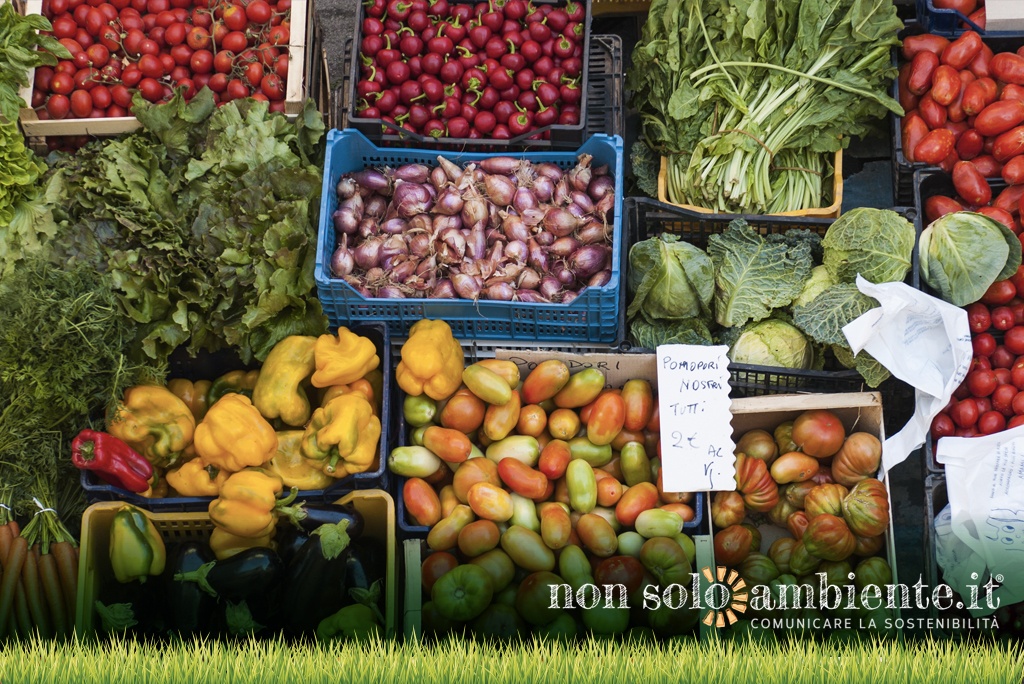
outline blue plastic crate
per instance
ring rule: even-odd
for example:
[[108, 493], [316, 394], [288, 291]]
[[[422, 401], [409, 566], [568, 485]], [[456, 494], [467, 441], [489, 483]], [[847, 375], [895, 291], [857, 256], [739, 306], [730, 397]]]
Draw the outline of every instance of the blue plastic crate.
[[[332, 502], [345, 493], [354, 490], [378, 489], [387, 490], [391, 477], [387, 467], [387, 457], [390, 451], [389, 428], [392, 421], [392, 400], [391, 396], [393, 377], [389, 335], [386, 325], [368, 323], [352, 327], [353, 331], [373, 341], [381, 361], [379, 368], [383, 375], [383, 387], [380, 414], [382, 429], [378, 450], [377, 466], [367, 471], [342, 478], [325, 490], [300, 490], [297, 500], [315, 504]], [[206, 510], [213, 497], [173, 497], [147, 498], [104, 482], [91, 471], [83, 470], [80, 475], [81, 485], [90, 504], [102, 501], [124, 501], [157, 512], [188, 512]]]
[[491, 154], [379, 148], [356, 130], [332, 130], [328, 135], [317, 250], [316, 279], [320, 301], [333, 326], [351, 326], [370, 321], [385, 323], [393, 337], [406, 337], [412, 325], [423, 318], [442, 319], [449, 323], [456, 338], [550, 342], [617, 343], [624, 332], [619, 326], [620, 290], [622, 286], [623, 230], [622, 214], [623, 186], [623, 142], [619, 136], [595, 135], [575, 152], [553, 152], [505, 153], [535, 162], [550, 162], [567, 169], [575, 165], [579, 153], [592, 154], [594, 166], [608, 165], [615, 179], [616, 204], [614, 209], [612, 271], [611, 279], [605, 287], [584, 289], [570, 304], [531, 304], [515, 302], [421, 299], [366, 299], [343, 280], [331, 276], [328, 265], [337, 242], [331, 216], [337, 207], [335, 187], [342, 174], [373, 166], [396, 166], [409, 163], [435, 164], [439, 154], [456, 163], [465, 164], [495, 156]]
[[933, 0], [917, 0], [917, 22], [922, 25], [926, 32], [947, 37], [956, 37], [969, 30], [977, 31], [982, 37], [1019, 37], [1024, 36], [1024, 32], [1008, 31], [986, 31], [978, 26], [959, 11], [952, 9], [943, 9], [935, 7]]

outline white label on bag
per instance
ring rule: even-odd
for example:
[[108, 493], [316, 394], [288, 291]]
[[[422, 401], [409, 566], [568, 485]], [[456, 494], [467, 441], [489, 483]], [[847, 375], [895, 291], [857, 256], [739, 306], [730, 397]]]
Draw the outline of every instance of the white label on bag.
[[735, 490], [735, 460], [732, 436], [727, 346], [664, 345], [657, 348], [658, 393], [661, 428], [661, 463], [664, 492], [681, 492]]

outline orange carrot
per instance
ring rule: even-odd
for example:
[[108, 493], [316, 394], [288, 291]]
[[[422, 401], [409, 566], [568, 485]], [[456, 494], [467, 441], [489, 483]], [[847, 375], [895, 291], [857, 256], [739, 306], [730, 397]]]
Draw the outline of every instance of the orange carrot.
[[0, 580], [0, 624], [6, 624], [10, 617], [18, 584], [26, 558], [29, 554], [27, 540], [23, 537], [19, 536], [13, 540], [5, 566], [3, 576]]
[[53, 630], [41, 587], [35, 552], [27, 552], [22, 572], [22, 586], [25, 592], [31, 617], [36, 629], [42, 638], [47, 639], [52, 638]]
[[51, 544], [51, 551], [55, 560], [68, 616], [75, 616], [77, 607], [77, 588], [78, 574], [77, 549], [69, 542], [64, 541]]
[[64, 597], [61, 591], [61, 584], [57, 568], [57, 564], [52, 552], [39, 555], [38, 568], [40, 584], [52, 622], [55, 634], [59, 636], [68, 634], [68, 615]]
[[21, 586], [22, 582], [18, 582], [18, 585], [15, 600], [15, 609], [11, 619], [16, 622], [18, 629], [18, 633], [24, 638], [31, 638], [33, 631], [32, 622], [27, 600]]

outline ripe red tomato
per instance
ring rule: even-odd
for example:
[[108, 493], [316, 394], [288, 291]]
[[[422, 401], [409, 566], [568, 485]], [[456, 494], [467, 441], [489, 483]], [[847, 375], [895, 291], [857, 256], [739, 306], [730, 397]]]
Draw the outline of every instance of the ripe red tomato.
[[163, 66], [160, 59], [155, 56], [148, 54], [143, 54], [138, 63], [138, 66], [144, 77], [156, 79], [162, 78], [165, 75]]
[[244, 73], [246, 81], [254, 88], [259, 86], [264, 74], [264, 69], [262, 64], [258, 62], [254, 62], [247, 66]]
[[273, 12], [269, 4], [263, 0], [256, 0], [248, 5], [245, 9], [245, 14], [249, 21], [258, 24], [264, 24], [270, 22]]
[[972, 395], [976, 397], [986, 397], [992, 394], [997, 385], [997, 381], [994, 372], [990, 370], [976, 370], [969, 373], [967, 377], [968, 386]]
[[248, 46], [248, 41], [244, 33], [240, 31], [232, 31], [225, 36], [223, 40], [219, 44], [220, 48], [236, 53], [244, 51]]
[[977, 404], [971, 399], [967, 399], [957, 403], [950, 411], [950, 416], [956, 425], [961, 428], [965, 428], [972, 427], [976, 423], [978, 416]]
[[1008, 384], [1000, 384], [991, 395], [992, 409], [1006, 416], [1013, 415], [1012, 402], [1018, 391], [1015, 386]]
[[1019, 415], [1024, 415], [1024, 392], [1018, 392], [1015, 396], [1011, 403], [1011, 407], [1014, 414]]
[[989, 308], [979, 302], [975, 302], [966, 307], [966, 311], [968, 315], [969, 326], [972, 333], [982, 333], [988, 330], [992, 325]]
[[1024, 415], [1019, 414], [1011, 418], [1007, 425], [1007, 429], [1011, 429], [1019, 426], [1024, 424]]
[[116, 84], [111, 87], [110, 90], [111, 97], [115, 105], [125, 108], [131, 106], [132, 94], [124, 84]]
[[264, 76], [261, 82], [260, 87], [261, 91], [272, 101], [283, 100], [285, 95], [282, 79], [275, 74], [271, 73]]
[[228, 84], [227, 90], [225, 94], [227, 100], [243, 99], [249, 97], [250, 91], [248, 87], [239, 79], [231, 79]]
[[931, 432], [933, 439], [938, 439], [945, 436], [951, 436], [954, 434], [956, 427], [950, 416], [945, 413], [939, 413], [933, 420], [931, 427]]
[[217, 72], [209, 77], [208, 86], [214, 93], [223, 93], [227, 88], [229, 77], [224, 73]]
[[92, 98], [88, 91], [84, 90], [76, 90], [71, 94], [70, 101], [71, 111], [74, 116], [78, 118], [86, 118], [90, 116], [92, 112], [93, 106]]
[[979, 417], [977, 425], [979, 432], [984, 435], [991, 434], [1004, 430], [1006, 426], [1006, 417], [1000, 412], [994, 410], [986, 412]]
[[189, 65], [194, 73], [199, 74], [208, 74], [213, 70], [215, 58], [210, 50], [199, 50], [193, 53], [190, 58]]
[[167, 45], [174, 46], [180, 45], [185, 43], [190, 28], [185, 23], [174, 23], [167, 27], [164, 33], [164, 40]]
[[988, 360], [983, 357], [979, 360], [985, 360], [990, 361], [992, 368], [1011, 368], [1016, 360], [1016, 355], [1009, 349], [1005, 345], [1005, 337], [1004, 340], [1004, 345], [998, 345], [996, 349]]
[[972, 399], [977, 408], [977, 412], [979, 416], [988, 411], [992, 410], [992, 405], [990, 397], [973, 397]]
[[996, 368], [998, 369], [993, 369], [998, 385], [1007, 385], [1012, 384], [1012, 376], [1011, 369], [1007, 368]]
[[1013, 327], [1015, 323], [1013, 311], [1009, 306], [996, 306], [991, 313], [992, 327], [997, 330], [1004, 331], [1008, 330]]
[[107, 109], [112, 103], [112, 97], [109, 88], [105, 85], [98, 85], [89, 92], [94, 107], [101, 109]]
[[141, 80], [138, 85], [143, 98], [151, 102], [157, 102], [162, 98], [164, 93], [162, 85], [156, 80], [150, 77], [146, 77]]
[[194, 51], [185, 44], [174, 45], [170, 50], [170, 55], [177, 66], [189, 66]]
[[[75, 82], [72, 76], [63, 72], [55, 73], [50, 83], [50, 90], [54, 93], [62, 95], [70, 95], [75, 88]], [[56, 118], [63, 118], [61, 117], [53, 117]]]
[[94, 44], [88, 48], [84, 54], [87, 56], [90, 65], [100, 69], [108, 63], [110, 55], [108, 48], [101, 44]]
[[194, 50], [208, 49], [211, 44], [211, 38], [210, 34], [206, 29], [199, 26], [193, 26], [187, 35], [186, 40], [189, 47]]
[[276, 46], [283, 46], [288, 45], [290, 38], [290, 32], [289, 27], [282, 23], [281, 25], [273, 27], [268, 34], [268, 42]]
[[287, 53], [276, 58], [274, 64], [274, 71], [282, 80], [287, 79], [289, 62]]
[[214, 68], [216, 72], [227, 74], [230, 73], [234, 65], [235, 55], [231, 52], [221, 50], [223, 51], [218, 51], [214, 59]]
[[988, 332], [976, 335], [972, 340], [973, 352], [976, 356], [983, 356], [988, 357], [995, 351], [997, 344], [995, 338]]
[[244, 31], [248, 23], [248, 19], [245, 11], [241, 6], [235, 5], [229, 5], [224, 11], [222, 18], [226, 26], [233, 31]]
[[1007, 304], [1017, 295], [1016, 288], [1011, 279], [994, 282], [988, 289], [982, 297], [980, 302], [993, 306], [998, 306]]
[[1016, 326], [1006, 331], [1004, 338], [1004, 346], [1009, 352], [1017, 355], [1024, 354], [1024, 326]]
[[67, 96], [62, 94], [52, 94], [47, 101], [45, 110], [51, 119], [63, 119], [70, 113], [70, 102]]
[[1022, 264], [1014, 275], [1009, 279], [1014, 285], [1017, 290], [1017, 297], [1024, 297], [1024, 264]]
[[160, 52], [160, 47], [157, 42], [149, 38], [144, 38], [139, 44], [139, 52], [144, 55], [150, 55], [157, 56]]

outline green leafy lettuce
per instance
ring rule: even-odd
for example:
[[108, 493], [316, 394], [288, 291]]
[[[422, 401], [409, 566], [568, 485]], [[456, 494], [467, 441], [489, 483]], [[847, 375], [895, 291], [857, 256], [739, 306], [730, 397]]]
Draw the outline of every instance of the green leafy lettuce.
[[915, 230], [912, 224], [894, 211], [869, 208], [858, 208], [844, 214], [830, 226], [823, 241], [824, 252], [823, 263], [832, 279], [837, 282], [854, 283], [858, 274], [873, 283], [902, 281], [911, 267], [915, 236]]
[[710, 237], [708, 250], [715, 267], [714, 309], [717, 322], [724, 327], [742, 326], [750, 320], [757, 321], [768, 317], [774, 309], [787, 306], [799, 295], [812, 269], [811, 244], [799, 240], [790, 245], [775, 241], [767, 241], [742, 220], [737, 219], [722, 233]]
[[44, 197], [43, 190], [40, 180], [46, 169], [45, 163], [25, 146], [23, 137], [15, 123], [0, 123], [0, 275], [11, 272], [17, 263], [26, 256], [39, 251], [45, 242], [55, 234], [56, 227]]
[[116, 139], [93, 142], [73, 156], [62, 158], [54, 167], [46, 189], [59, 224], [58, 252], [69, 262], [83, 261], [109, 275], [125, 313], [139, 325], [138, 347], [149, 358], [164, 359], [177, 347], [185, 344], [190, 353], [234, 346], [244, 360], [263, 359], [276, 342], [292, 334], [319, 334], [327, 325], [315, 293], [314, 268], [321, 171], [317, 164], [323, 124], [310, 103], [294, 124], [268, 111], [268, 104], [246, 99], [215, 108], [207, 90], [186, 104], [179, 93], [167, 104], [151, 105], [136, 98], [135, 110], [145, 130]]

